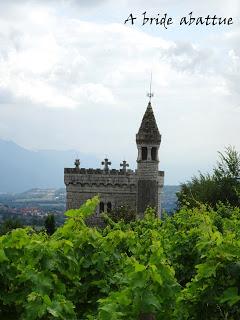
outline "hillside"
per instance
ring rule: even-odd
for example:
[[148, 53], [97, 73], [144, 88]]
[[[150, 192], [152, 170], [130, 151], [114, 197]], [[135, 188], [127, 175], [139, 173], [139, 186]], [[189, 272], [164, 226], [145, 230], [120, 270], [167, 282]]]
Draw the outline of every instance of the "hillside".
[[71, 150], [64, 151], [48, 150], [32, 151], [21, 147], [13, 142], [0, 139], [0, 193], [11, 192], [23, 192], [28, 189], [35, 188], [58, 188], [64, 186], [64, 180], [63, 173], [64, 167], [72, 166], [77, 153], [80, 158], [82, 163], [87, 167], [95, 167], [99, 161], [94, 155], [90, 155]]

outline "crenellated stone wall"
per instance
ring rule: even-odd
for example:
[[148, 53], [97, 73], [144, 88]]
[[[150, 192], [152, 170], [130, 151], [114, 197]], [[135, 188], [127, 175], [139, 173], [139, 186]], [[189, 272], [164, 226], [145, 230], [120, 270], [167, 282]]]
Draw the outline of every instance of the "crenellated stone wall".
[[[64, 181], [66, 186], [67, 196], [67, 209], [74, 208], [78, 208], [87, 200], [98, 194], [101, 200], [104, 204], [111, 203], [112, 208], [127, 204], [130, 208], [136, 209], [136, 173], [131, 170], [124, 171], [122, 170], [110, 170], [106, 172], [100, 169], [69, 168], [65, 168], [64, 173]], [[95, 215], [99, 215], [99, 207]]]

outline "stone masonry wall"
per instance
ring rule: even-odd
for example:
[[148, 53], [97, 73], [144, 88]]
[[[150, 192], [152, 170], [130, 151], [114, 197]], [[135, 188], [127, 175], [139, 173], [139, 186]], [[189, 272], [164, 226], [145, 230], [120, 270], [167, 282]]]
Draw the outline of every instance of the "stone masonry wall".
[[[98, 194], [99, 194], [102, 202], [106, 203], [111, 201], [112, 208], [122, 205], [127, 205], [134, 209], [136, 208], [136, 174], [132, 171], [123, 172], [116, 170], [111, 170], [106, 173], [100, 169], [92, 170], [94, 169], [69, 169], [65, 169], [64, 180], [66, 185], [67, 197], [67, 209], [74, 208], [78, 208], [87, 200]], [[96, 214], [99, 215], [99, 208]]]
[[[109, 202], [111, 202], [112, 208], [123, 205], [127, 205], [136, 211], [137, 205], [137, 201], [143, 201], [146, 195], [145, 190], [140, 197], [137, 197], [137, 185], [140, 176], [142, 180], [155, 181], [154, 186], [150, 186], [148, 182], [147, 190], [155, 189], [154, 196], [155, 201], [152, 203], [158, 203], [158, 213], [161, 214], [161, 197], [164, 180], [164, 171], [158, 171], [158, 176], [156, 180], [156, 173], [153, 173], [153, 170], [149, 170], [149, 162], [148, 165], [141, 164], [141, 170], [137, 170], [134, 172], [130, 170], [126, 172], [119, 170], [111, 170], [106, 173], [100, 169], [89, 169], [67, 168], [64, 171], [64, 181], [66, 185], [67, 197], [66, 209], [78, 208], [87, 200], [98, 194], [99, 194], [101, 200], [105, 205]], [[99, 219], [99, 207], [95, 214], [95, 220]], [[151, 203], [153, 199], [146, 199], [147, 203]], [[151, 168], [155, 170], [156, 166], [150, 164]]]
[[148, 162], [142, 161], [138, 161], [138, 165], [137, 174], [142, 180], [155, 180], [157, 179], [157, 175], [162, 176], [164, 176], [164, 172], [162, 171], [158, 171], [158, 162], [154, 161], [146, 161]]
[[164, 181], [164, 172], [160, 171], [154, 172], [158, 166], [151, 163], [146, 163], [142, 162], [137, 171], [138, 180], [137, 185], [137, 210], [141, 217], [144, 213], [148, 205], [156, 208], [159, 218], [161, 215], [161, 208], [162, 192]]

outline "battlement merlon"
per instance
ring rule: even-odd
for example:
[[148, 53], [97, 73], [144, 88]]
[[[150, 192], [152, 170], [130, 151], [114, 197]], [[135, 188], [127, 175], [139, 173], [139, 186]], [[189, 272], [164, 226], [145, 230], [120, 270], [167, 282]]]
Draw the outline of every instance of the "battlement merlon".
[[103, 185], [111, 184], [130, 185], [136, 183], [136, 174], [134, 171], [130, 170], [125, 171], [112, 169], [107, 172], [103, 170], [99, 169], [71, 168], [64, 168], [64, 179], [65, 185], [74, 184], [82, 184], [86, 183], [91, 184], [105, 184]]
[[112, 169], [106, 172], [105, 170], [99, 168], [95, 169], [91, 168], [85, 169], [87, 168], [64, 168], [64, 174], [96, 174], [113, 175], [129, 175], [134, 174], [134, 171], [130, 169], [126, 170], [126, 171], [122, 169], [118, 170], [116, 169]]

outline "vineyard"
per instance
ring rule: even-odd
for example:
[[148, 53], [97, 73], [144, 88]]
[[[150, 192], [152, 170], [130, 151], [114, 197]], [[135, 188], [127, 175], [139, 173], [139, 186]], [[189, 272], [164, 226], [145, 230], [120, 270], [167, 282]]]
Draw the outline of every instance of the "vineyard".
[[0, 320], [21, 319], [27, 320], [42, 319], [81, 319], [85, 320], [134, 319], [178, 320], [189, 319], [240, 319], [240, 209], [219, 204], [214, 210], [202, 205], [197, 208], [191, 209], [184, 207], [172, 217], [165, 216], [161, 220], [156, 218], [152, 209], [148, 209], [144, 219], [127, 223], [122, 221], [114, 222], [106, 216], [106, 226], [103, 230], [86, 226], [85, 219], [94, 212], [100, 200], [96, 197], [86, 202], [80, 209], [66, 212], [68, 218], [63, 226], [59, 228], [50, 236], [43, 232], [37, 232], [30, 228], [18, 228], [0, 238]]

